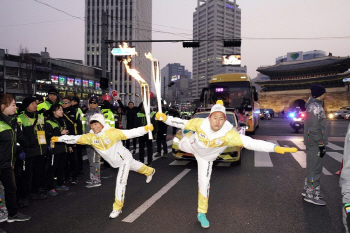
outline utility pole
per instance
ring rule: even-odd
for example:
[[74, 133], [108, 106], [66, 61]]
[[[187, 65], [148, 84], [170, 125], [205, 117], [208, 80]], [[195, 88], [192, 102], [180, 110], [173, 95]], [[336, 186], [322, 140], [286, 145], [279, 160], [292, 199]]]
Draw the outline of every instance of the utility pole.
[[[102, 11], [102, 21], [101, 40], [101, 44], [100, 42], [101, 50], [101, 64], [102, 74], [102, 78], [107, 78], [106, 75], [107, 64], [106, 62], [107, 58], [108, 50], [107, 44], [105, 43], [107, 39], [107, 15], [105, 11]], [[107, 93], [110, 87], [110, 82], [108, 79], [108, 88]], [[103, 89], [102, 91], [104, 91]]]

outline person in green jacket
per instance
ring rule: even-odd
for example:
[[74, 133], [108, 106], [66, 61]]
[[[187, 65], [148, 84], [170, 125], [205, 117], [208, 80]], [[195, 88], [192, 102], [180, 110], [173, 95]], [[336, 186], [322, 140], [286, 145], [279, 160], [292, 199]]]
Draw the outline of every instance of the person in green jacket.
[[112, 128], [115, 128], [115, 120], [113, 112], [111, 110], [111, 105], [109, 101], [105, 99], [101, 105], [101, 111], [104, 116], [105, 119], [105, 123], [109, 124]]
[[37, 106], [37, 111], [40, 113], [44, 114], [44, 116], [48, 115], [49, 112], [48, 111], [53, 104], [57, 103], [62, 104], [59, 99], [58, 96], [58, 92], [56, 88], [53, 87], [49, 89], [48, 94], [48, 98], [42, 103]]
[[24, 136], [28, 140], [35, 139], [35, 147], [22, 148], [25, 156], [20, 157], [20, 159], [16, 161], [15, 167], [19, 169], [21, 174], [17, 186], [19, 187], [20, 205], [21, 207], [25, 207], [29, 205], [29, 198], [36, 200], [42, 200], [47, 198], [47, 195], [39, 193], [41, 180], [44, 170], [45, 156], [47, 152], [48, 143], [46, 142], [45, 133], [45, 124], [43, 115], [37, 112], [37, 103], [35, 97], [26, 97], [22, 103], [25, 110], [18, 116], [17, 121], [19, 123]]

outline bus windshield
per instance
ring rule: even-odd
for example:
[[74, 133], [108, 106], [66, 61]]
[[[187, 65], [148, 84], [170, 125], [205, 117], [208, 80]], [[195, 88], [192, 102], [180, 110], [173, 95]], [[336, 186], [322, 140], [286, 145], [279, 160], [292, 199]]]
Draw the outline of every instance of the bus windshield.
[[215, 104], [217, 100], [223, 100], [225, 108], [239, 108], [241, 107], [247, 110], [252, 108], [252, 98], [250, 86], [250, 82], [244, 81], [237, 81], [233, 82], [229, 82], [211, 83], [209, 85], [210, 104]]

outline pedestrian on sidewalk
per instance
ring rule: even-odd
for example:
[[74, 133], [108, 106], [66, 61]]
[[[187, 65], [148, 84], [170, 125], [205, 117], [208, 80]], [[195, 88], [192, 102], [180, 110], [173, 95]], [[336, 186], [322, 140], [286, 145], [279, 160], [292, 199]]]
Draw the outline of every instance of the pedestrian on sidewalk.
[[322, 200], [323, 196], [321, 193], [320, 179], [323, 167], [323, 158], [326, 152], [325, 146], [328, 144], [328, 135], [326, 117], [325, 112], [323, 107], [326, 96], [326, 89], [322, 85], [316, 84], [310, 85], [311, 95], [305, 106], [306, 108], [306, 114], [304, 124], [304, 143], [306, 147], [307, 160], [306, 175], [302, 195], [305, 201], [317, 205], [326, 205], [326, 202]]
[[212, 172], [213, 161], [215, 161], [218, 155], [225, 151], [226, 147], [233, 146], [244, 147], [251, 150], [269, 152], [274, 152], [282, 154], [286, 152], [296, 152], [297, 148], [288, 148], [280, 147], [272, 143], [259, 140], [255, 140], [247, 136], [238, 133], [237, 131], [226, 118], [226, 110], [223, 105], [223, 101], [219, 100], [212, 108], [208, 118], [194, 118], [190, 120], [186, 120], [164, 115], [166, 114], [157, 112], [156, 117], [157, 121], [162, 117], [162, 121], [171, 126], [179, 128], [183, 130], [189, 130], [180, 141], [178, 145], [181, 150], [194, 155], [197, 161], [198, 167], [198, 184], [199, 188], [198, 199], [198, 211], [197, 218], [203, 228], [209, 228], [209, 222], [206, 217], [208, 206], [209, 193], [211, 172]]
[[125, 140], [141, 136], [147, 134], [148, 130], [153, 130], [153, 126], [152, 124], [128, 130], [121, 130], [114, 128], [112, 128], [106, 123], [102, 114], [96, 114], [91, 117], [89, 122], [93, 133], [76, 136], [68, 136], [54, 137], [51, 141], [55, 143], [62, 142], [69, 144], [80, 144], [91, 145], [104, 159], [107, 162], [114, 168], [119, 168], [116, 182], [115, 199], [113, 206], [113, 210], [108, 217], [115, 218], [121, 213], [124, 202], [127, 181], [130, 170], [137, 172], [146, 176], [146, 183], [150, 182], [156, 170], [140, 162], [135, 160], [129, 150], [128, 150], [122, 145], [121, 140]]

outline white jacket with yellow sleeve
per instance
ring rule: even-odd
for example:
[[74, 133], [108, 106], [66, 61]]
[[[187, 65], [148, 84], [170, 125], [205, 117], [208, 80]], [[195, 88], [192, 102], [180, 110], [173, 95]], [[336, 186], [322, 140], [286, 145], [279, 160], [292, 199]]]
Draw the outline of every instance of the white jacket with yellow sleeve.
[[220, 154], [229, 146], [235, 146], [244, 147], [250, 150], [269, 152], [274, 152], [275, 144], [260, 140], [256, 140], [244, 135], [238, 133], [237, 131], [230, 122], [226, 120], [222, 128], [216, 132], [211, 130], [209, 118], [195, 118], [190, 120], [186, 120], [170, 116], [167, 116], [165, 124], [185, 130], [195, 131], [196, 133], [189, 137], [190, 138], [184, 137], [179, 144], [179, 148], [184, 151], [199, 156], [208, 161], [214, 161], [217, 157]]
[[65, 135], [58, 138], [58, 142], [63, 142], [69, 144], [74, 144], [89, 145], [93, 146], [97, 153], [101, 155], [105, 161], [107, 161], [112, 167], [116, 168], [121, 165], [123, 160], [133, 158], [129, 150], [124, 147], [121, 140], [124, 140], [141, 136], [147, 133], [143, 126], [136, 128], [128, 130], [121, 130], [111, 127], [107, 124], [105, 124], [103, 129], [100, 133], [94, 134], [91, 129], [89, 133], [75, 136], [71, 136]]

